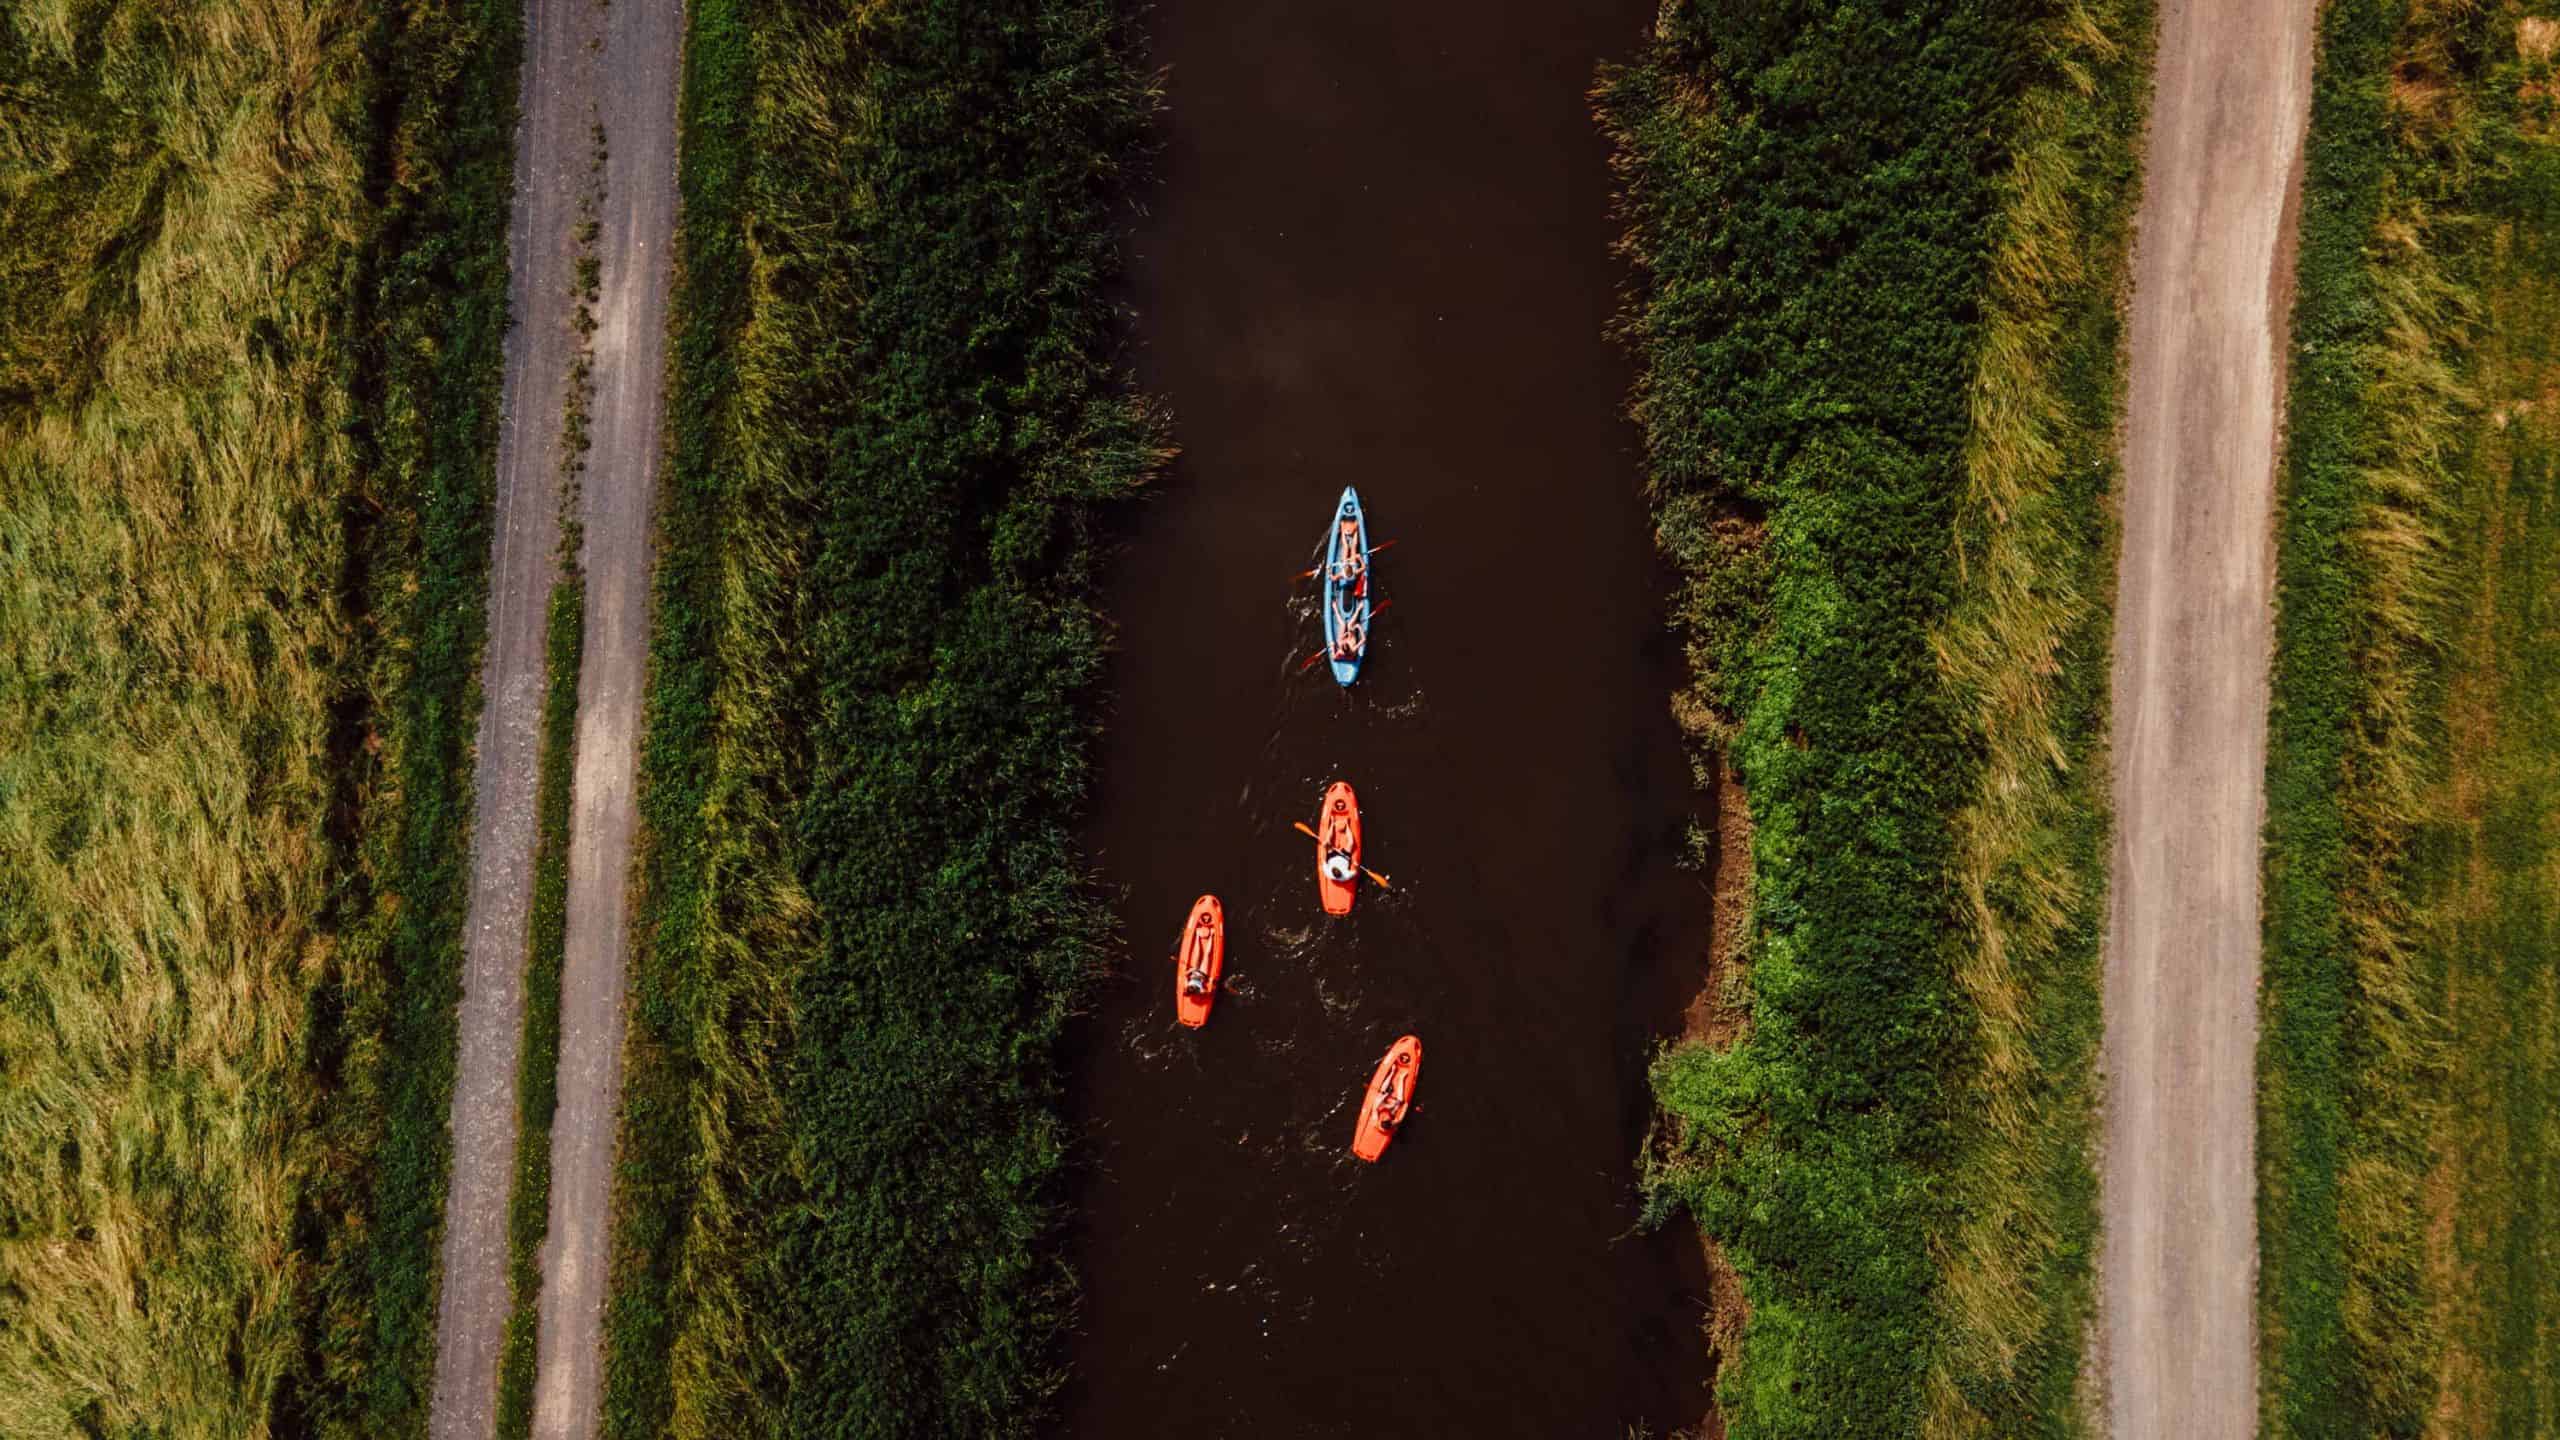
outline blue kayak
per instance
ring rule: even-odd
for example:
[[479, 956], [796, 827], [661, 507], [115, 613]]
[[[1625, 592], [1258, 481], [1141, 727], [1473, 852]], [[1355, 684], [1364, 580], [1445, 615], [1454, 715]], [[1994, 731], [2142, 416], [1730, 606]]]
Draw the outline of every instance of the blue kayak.
[[[1347, 687], [1357, 679], [1369, 642], [1372, 586], [1367, 564], [1371, 547], [1364, 512], [1355, 487], [1344, 488], [1324, 542], [1322, 637], [1336, 683]], [[1347, 628], [1351, 642], [1347, 648], [1341, 643]]]

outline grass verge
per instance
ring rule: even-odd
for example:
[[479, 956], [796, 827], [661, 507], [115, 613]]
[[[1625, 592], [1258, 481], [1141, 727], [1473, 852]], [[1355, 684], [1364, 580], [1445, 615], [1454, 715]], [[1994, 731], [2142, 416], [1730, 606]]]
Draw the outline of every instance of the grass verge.
[[[2492, 955], [2484, 942], [2506, 918], [2541, 914], [2551, 877], [2529, 863], [2543, 819], [2483, 808], [2503, 785], [2532, 786], [2531, 770], [2493, 770], [2548, 718], [2547, 701], [2528, 684], [2509, 687], [2504, 605], [2533, 608], [2532, 586], [2502, 579], [2504, 546], [2533, 550], [2547, 521], [2533, 495], [2534, 387], [2552, 383], [2546, 342], [2532, 327], [2551, 229], [2550, 54], [2535, 58], [2528, 6], [2372, 2], [2323, 9], [2307, 172], [2283, 500], [2266, 861], [2267, 971], [2259, 1063], [2262, 1425], [2270, 1435], [2533, 1433], [2531, 1389], [2487, 1385], [2478, 1368], [2487, 1354], [2548, 1356], [2549, 1270], [2515, 1248], [2542, 1211], [2537, 1150], [2555, 1114], [2530, 1047], [2488, 994], [2531, 1008], [2551, 951]], [[2482, 411], [2483, 384], [2522, 397], [2524, 409]], [[2449, 1082], [2510, 1123], [2441, 1100]]]
[[906, 1], [847, 18], [819, 6], [702, 4], [689, 16], [675, 424], [646, 755], [650, 940], [637, 966], [606, 1425], [614, 1436], [1025, 1434], [1055, 1378], [1050, 1353], [1068, 1282], [1051, 1246], [1049, 1188], [1062, 1150], [1049, 1048], [1093, 957], [1100, 917], [1081, 895], [1067, 825], [1080, 793], [1100, 626], [1086, 605], [1092, 508], [1123, 495], [1161, 461], [1160, 423], [1127, 394], [1104, 301], [1126, 158], [1153, 100], [1109, 4]]
[[358, 524], [368, 613], [359, 863], [348, 887], [349, 942], [316, 996], [315, 1065], [329, 1082], [322, 1139], [332, 1156], [303, 1206], [297, 1231], [318, 1279], [306, 1321], [308, 1379], [280, 1412], [285, 1432], [376, 1438], [423, 1435], [433, 1360], [435, 1287], [450, 1150], [449, 1121], [472, 818], [472, 780], [508, 288], [507, 257], [521, 14], [517, 0], [443, 0], [382, 12], [365, 43], [384, 76], [371, 169], [377, 228], [353, 280], [351, 385], [360, 398]]
[[2085, 0], [2058, 8], [2035, 36], [2040, 64], [2012, 125], [2011, 152], [1973, 388], [1954, 606], [1936, 641], [1940, 668], [1981, 739], [1982, 771], [1957, 820], [1956, 890], [1963, 935], [1955, 976], [1974, 1026], [1968, 1064], [1949, 1080], [1958, 1117], [1946, 1180], [1953, 1224], [1934, 1239], [1944, 1326], [1927, 1378], [1924, 1437], [2074, 1434], [2084, 1329], [2093, 1310], [2095, 1059], [2100, 1037], [2110, 779], [2106, 748], [2123, 334], [2131, 217], [2139, 196], [2139, 144], [2150, 91], [2153, 12], [2148, 0]]
[[805, 334], [780, 329], [772, 269], [751, 260], [747, 226], [757, 72], [747, 7], [736, 0], [705, 0], [689, 8], [681, 118], [678, 279], [673, 311], [672, 444], [663, 494], [643, 757], [643, 943], [635, 948], [615, 1216], [615, 1280], [608, 1303], [605, 1434], [695, 1440], [772, 1432], [786, 1383], [775, 1319], [781, 1312], [781, 1277], [771, 1261], [775, 1223], [803, 1194], [782, 1127], [779, 1067], [791, 1041], [788, 985], [815, 945], [814, 915], [795, 873], [784, 827], [807, 759], [792, 691], [806, 683], [798, 650], [805, 552], [811, 543], [805, 459], [773, 441], [767, 412]]
[[503, 288], [515, 11], [499, 4], [418, 4], [364, 18], [339, 7], [98, 4], [0, 7], [0, 567], [0, 956], [0, 1046], [12, 1059], [0, 1143], [14, 1161], [0, 1188], [0, 1429], [14, 1435], [410, 1434], [421, 1418], [441, 1178], [467, 758]]
[[2120, 287], [2147, 70], [2149, 8], [2139, 3], [2053, 5], [1988, 16], [1962, 7], [1690, 5], [1670, 9], [1647, 61], [1603, 76], [1599, 113], [1616, 140], [1641, 294], [1623, 329], [1644, 364], [1634, 406], [1647, 434], [1661, 539], [1685, 578], [1675, 605], [1696, 680], [1674, 709], [1703, 749], [1722, 749], [1750, 795], [1752, 853], [1746, 1020], [1733, 1044], [1675, 1046], [1654, 1070], [1667, 1123], [1645, 1168], [1651, 1214], [1691, 1213], [1740, 1272], [1748, 1319], [1720, 1366], [1719, 1404], [1737, 1435], [2072, 1434], [2095, 1205], [2088, 1151], [2103, 893], [2105, 660]]

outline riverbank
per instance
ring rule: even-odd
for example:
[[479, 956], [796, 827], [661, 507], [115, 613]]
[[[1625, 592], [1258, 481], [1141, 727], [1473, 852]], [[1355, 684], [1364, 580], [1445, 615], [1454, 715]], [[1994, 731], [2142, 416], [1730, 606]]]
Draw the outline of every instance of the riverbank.
[[675, 424], [646, 750], [647, 942], [637, 960], [626, 1158], [610, 1337], [608, 1433], [725, 1435], [744, 1416], [794, 1435], [1019, 1434], [1038, 1423], [1071, 1288], [1052, 1230], [1063, 1147], [1052, 1047], [1103, 938], [1065, 828], [1080, 802], [1101, 626], [1086, 602], [1095, 511], [1133, 490], [1162, 457], [1162, 424], [1125, 387], [1103, 291], [1150, 94], [1115, 14], [1099, 3], [968, 6], [918, 0], [848, 18], [820, 5], [689, 13]]
[[2065, 5], [2043, 20], [1841, 12], [1820, 24], [1701, 5], [1676, 10], [1644, 63], [1605, 75], [1595, 99], [1619, 149], [1630, 250], [1645, 277], [1621, 332], [1645, 364], [1634, 407], [1646, 428], [1661, 542], [1685, 578], [1676, 600], [1693, 676], [1676, 702], [1704, 784], [1728, 766], [1748, 799], [1750, 912], [1724, 1021], [1659, 1059], [1653, 1081], [1668, 1122], [1645, 1168], [1652, 1217], [1693, 1216], [1741, 1275], [1745, 1318], [1724, 1316], [1720, 1407], [1737, 1433], [1804, 1435], [2065, 1434], [2075, 1422], [2096, 1197], [2088, 1162], [2106, 816], [2104, 697], [2122, 274], [2147, 70], [2147, 5]]

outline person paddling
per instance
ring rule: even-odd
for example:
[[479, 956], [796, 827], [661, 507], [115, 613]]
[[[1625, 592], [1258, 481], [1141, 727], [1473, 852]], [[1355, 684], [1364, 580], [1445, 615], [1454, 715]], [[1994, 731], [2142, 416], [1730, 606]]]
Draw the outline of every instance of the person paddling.
[[1350, 849], [1353, 842], [1352, 817], [1348, 801], [1337, 795], [1328, 808], [1324, 841], [1327, 851], [1325, 873], [1337, 883], [1348, 883], [1357, 874], [1358, 868]]
[[1403, 1102], [1399, 1089], [1408, 1063], [1406, 1057], [1399, 1052], [1394, 1059], [1394, 1069], [1381, 1091], [1373, 1116], [1375, 1122], [1382, 1130], [1393, 1131], [1399, 1120]]
[[1331, 579], [1346, 584], [1357, 583], [1365, 568], [1365, 555], [1360, 539], [1358, 523], [1355, 516], [1347, 513], [1340, 519], [1336, 548], [1337, 559], [1331, 567]]
[[1205, 908], [1198, 916], [1190, 938], [1183, 993], [1193, 996], [1205, 995], [1210, 982], [1210, 962], [1214, 941], [1214, 918]]
[[1351, 659], [1360, 653], [1364, 640], [1364, 632], [1358, 622], [1345, 614], [1335, 641], [1334, 657], [1340, 659]]

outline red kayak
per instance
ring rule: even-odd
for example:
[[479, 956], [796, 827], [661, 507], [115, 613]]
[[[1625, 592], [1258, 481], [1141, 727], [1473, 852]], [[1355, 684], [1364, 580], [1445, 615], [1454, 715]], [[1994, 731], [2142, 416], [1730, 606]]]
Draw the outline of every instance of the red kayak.
[[1217, 984], [1223, 969], [1224, 924], [1222, 903], [1213, 895], [1204, 894], [1194, 903], [1174, 955], [1174, 980], [1178, 1019], [1185, 1027], [1198, 1028], [1205, 1024], [1215, 1000]]
[[[1316, 864], [1321, 899], [1325, 913], [1336, 916], [1349, 914], [1360, 875], [1361, 828], [1356, 797], [1348, 782], [1336, 781], [1326, 790], [1317, 827]], [[1347, 877], [1338, 879], [1328, 868], [1329, 860], [1337, 853], [1348, 855], [1349, 866]]]
[[1351, 1153], [1365, 1162], [1377, 1162], [1410, 1114], [1417, 1088], [1422, 1051], [1418, 1037], [1408, 1034], [1398, 1039], [1383, 1056], [1374, 1073], [1361, 1108]]

